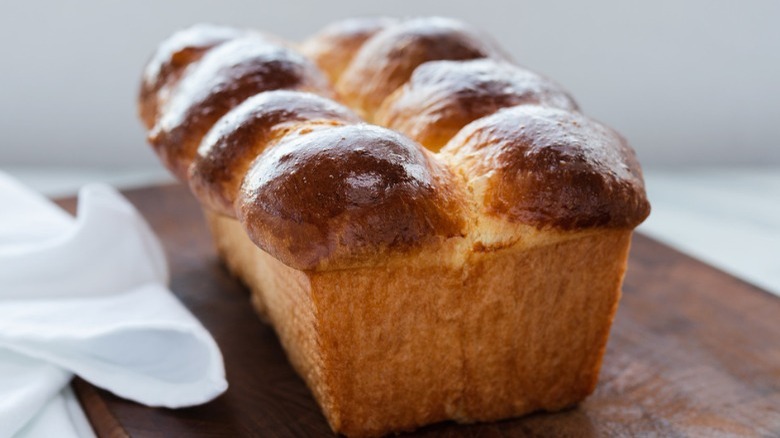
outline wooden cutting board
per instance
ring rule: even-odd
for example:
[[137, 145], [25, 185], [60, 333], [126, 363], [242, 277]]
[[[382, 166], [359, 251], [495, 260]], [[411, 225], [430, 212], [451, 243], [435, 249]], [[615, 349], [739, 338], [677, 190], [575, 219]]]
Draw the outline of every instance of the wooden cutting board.
[[[428, 427], [415, 434], [428, 437], [575, 436], [780, 436], [780, 299], [639, 234], [634, 237], [624, 294], [612, 331], [597, 391], [577, 408], [554, 414], [538, 414], [516, 420], [468, 426], [446, 423]], [[172, 289], [211, 332], [223, 351], [230, 388], [223, 396], [203, 406], [179, 410], [153, 409], [120, 399], [79, 380], [73, 383], [87, 414], [100, 437], [291, 437], [332, 435], [308, 389], [291, 368], [271, 328], [261, 322], [252, 311], [247, 290], [223, 268], [215, 254], [199, 207], [187, 190], [179, 184], [125, 192], [162, 239], [172, 268]], [[73, 212], [75, 200], [61, 200], [61, 204]]]

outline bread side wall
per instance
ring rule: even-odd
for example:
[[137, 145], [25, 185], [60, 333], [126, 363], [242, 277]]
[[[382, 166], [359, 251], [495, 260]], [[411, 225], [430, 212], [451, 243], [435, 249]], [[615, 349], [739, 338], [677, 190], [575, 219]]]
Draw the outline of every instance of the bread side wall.
[[251, 290], [251, 301], [260, 316], [273, 326], [290, 361], [312, 390], [318, 401], [325, 411], [332, 410], [334, 402], [322, 378], [322, 359], [316, 327], [316, 316], [311, 297], [311, 282], [305, 273], [288, 267], [261, 250], [251, 242], [239, 222], [234, 219], [204, 211], [220, 256], [230, 271], [242, 280]]
[[573, 239], [521, 250], [514, 248], [484, 253], [475, 253], [469, 261], [465, 309], [461, 335], [464, 347], [464, 374], [467, 382], [464, 398], [466, 416], [473, 420], [485, 421], [515, 416], [538, 410], [555, 411], [577, 403], [594, 391], [613, 316], [616, 311], [630, 243], [631, 231], [600, 231]]
[[230, 269], [250, 285], [255, 306], [273, 324], [290, 359], [312, 389], [333, 429], [350, 436], [372, 436], [450, 419], [461, 422], [485, 421], [522, 415], [536, 410], [557, 410], [577, 403], [593, 391], [619, 296], [630, 242], [630, 231], [601, 231], [543, 246], [527, 248], [515, 246], [494, 251], [472, 253], [464, 265], [441, 264], [423, 254], [382, 267], [316, 272], [305, 272], [289, 268], [253, 245], [237, 221], [207, 214], [219, 248]]

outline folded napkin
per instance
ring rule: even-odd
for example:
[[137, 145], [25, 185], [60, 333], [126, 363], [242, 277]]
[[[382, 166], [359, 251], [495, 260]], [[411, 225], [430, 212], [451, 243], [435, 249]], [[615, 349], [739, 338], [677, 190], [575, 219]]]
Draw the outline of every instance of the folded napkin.
[[12, 436], [28, 424], [39, 411], [48, 409], [74, 374], [121, 397], [151, 406], [174, 408], [202, 404], [221, 394], [227, 387], [221, 355], [212, 337], [167, 288], [168, 273], [161, 245], [140, 215], [116, 190], [104, 185], [87, 185], [79, 193], [78, 218], [74, 219], [44, 198], [23, 187], [6, 175], [0, 173], [0, 437]]

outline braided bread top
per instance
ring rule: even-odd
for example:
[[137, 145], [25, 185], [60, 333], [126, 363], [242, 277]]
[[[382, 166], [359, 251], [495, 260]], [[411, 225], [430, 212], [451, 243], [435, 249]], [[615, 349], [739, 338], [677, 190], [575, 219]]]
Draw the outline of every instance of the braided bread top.
[[650, 213], [641, 172], [633, 150], [617, 132], [581, 114], [575, 101], [554, 81], [510, 63], [507, 56], [487, 37], [460, 21], [435, 17], [401, 20], [382, 18], [352, 19], [329, 26], [300, 45], [303, 55], [291, 44], [270, 36], [223, 27], [200, 25], [178, 32], [160, 46], [145, 69], [139, 100], [140, 117], [149, 130], [149, 141], [165, 165], [189, 186], [207, 209], [239, 219], [255, 244], [291, 267], [310, 270], [335, 269], [389, 263], [393, 257], [442, 247], [486, 250], [524, 241], [533, 245], [532, 235], [563, 236], [598, 228], [632, 229]]

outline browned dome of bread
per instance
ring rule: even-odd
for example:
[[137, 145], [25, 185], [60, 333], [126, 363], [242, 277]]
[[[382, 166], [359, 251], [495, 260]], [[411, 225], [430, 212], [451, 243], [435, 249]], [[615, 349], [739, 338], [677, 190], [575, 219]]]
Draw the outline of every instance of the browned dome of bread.
[[363, 263], [385, 257], [389, 251], [404, 252], [439, 239], [463, 235], [465, 231], [464, 196], [452, 174], [418, 144], [392, 131], [372, 125], [360, 124], [333, 128], [288, 136], [258, 159], [244, 180], [238, 202], [238, 214], [251, 239], [260, 247], [289, 266], [299, 269], [310, 269]]
[[331, 81], [335, 83], [349, 64], [356, 53], [368, 39], [378, 32], [398, 22], [394, 19], [385, 17], [363, 17], [343, 20], [330, 24], [304, 42], [301, 47], [302, 52], [316, 63], [326, 74]]
[[424, 63], [415, 70], [409, 81], [386, 99], [374, 117], [375, 122], [401, 132], [423, 144], [431, 150], [437, 151], [463, 127], [474, 120], [489, 115], [502, 108], [525, 104], [536, 104], [577, 111], [577, 104], [558, 84], [542, 76], [504, 61], [489, 59], [478, 59], [467, 61], [438, 61]]
[[329, 96], [330, 90], [326, 78], [311, 61], [291, 49], [271, 42], [257, 35], [251, 35], [226, 42], [213, 48], [179, 81], [156, 124], [149, 134], [149, 140], [169, 169], [182, 179], [186, 178], [189, 165], [202, 138], [217, 120], [248, 97], [264, 91], [280, 89], [294, 89], [317, 92]]
[[496, 47], [490, 39], [476, 30], [460, 21], [437, 17], [424, 18], [410, 19], [382, 30], [366, 41], [354, 57], [337, 82], [336, 87], [340, 97], [347, 104], [369, 120], [385, 98], [407, 81], [417, 67], [425, 62], [437, 60], [463, 60], [489, 57], [502, 58], [506, 56]]
[[248, 99], [220, 120], [203, 140], [190, 169], [189, 180], [193, 193], [206, 205], [224, 215], [235, 217], [234, 203], [241, 183], [252, 162], [270, 145], [291, 130], [309, 128], [314, 124], [323, 124], [330, 126], [359, 122], [360, 120], [353, 112], [331, 100], [310, 93], [282, 90], [277, 90], [258, 94]]
[[597, 227], [634, 228], [648, 216], [650, 207], [645, 196], [642, 173], [634, 152], [627, 144], [624, 138], [611, 129], [578, 113], [537, 106], [516, 106], [478, 120], [467, 126], [442, 150], [442, 154], [451, 155], [450, 162], [464, 174], [481, 209], [487, 214], [538, 227], [555, 227], [569, 230]]
[[164, 103], [170, 93], [170, 88], [177, 82], [186, 67], [200, 59], [206, 51], [218, 45], [242, 35], [243, 31], [233, 28], [203, 24], [199, 24], [177, 32], [160, 45], [155, 53], [147, 64], [143, 75], [139, 98], [139, 110], [141, 118], [147, 129], [152, 129], [157, 119], [160, 105]]

